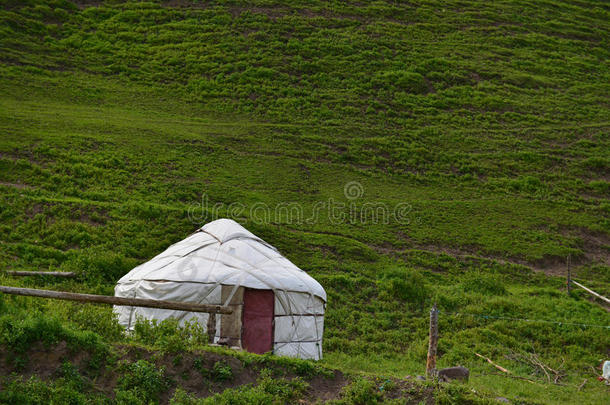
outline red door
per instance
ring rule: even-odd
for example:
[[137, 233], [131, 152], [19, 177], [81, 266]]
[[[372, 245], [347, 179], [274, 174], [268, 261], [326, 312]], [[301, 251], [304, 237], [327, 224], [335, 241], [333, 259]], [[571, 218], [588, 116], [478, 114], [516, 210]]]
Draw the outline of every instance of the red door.
[[244, 301], [242, 325], [242, 345], [248, 352], [262, 354], [273, 350], [273, 328], [274, 306], [274, 294], [272, 290], [264, 290], [250, 289], [246, 288], [244, 291]]

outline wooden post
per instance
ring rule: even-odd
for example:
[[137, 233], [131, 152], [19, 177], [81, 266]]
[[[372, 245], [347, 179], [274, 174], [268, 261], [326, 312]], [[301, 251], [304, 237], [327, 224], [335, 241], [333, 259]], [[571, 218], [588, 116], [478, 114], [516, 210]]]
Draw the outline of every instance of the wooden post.
[[58, 277], [71, 278], [76, 277], [76, 273], [70, 272], [64, 272], [42, 271], [6, 271], [6, 274], [10, 276], [24, 277], [29, 276], [49, 276]]
[[436, 376], [436, 359], [437, 355], [438, 333], [438, 312], [436, 302], [430, 312], [429, 340], [429, 343], [426, 368], [426, 376], [429, 378]]
[[214, 313], [210, 313], [209, 316], [207, 324], [208, 342], [209, 344], [214, 343], [214, 339], [216, 332], [216, 314]]
[[144, 307], [176, 310], [192, 312], [231, 314], [234, 311], [229, 307], [217, 305], [197, 304], [191, 303], [145, 299], [119, 297], [65, 292], [46, 290], [0, 286], [0, 293], [17, 295], [56, 299], [92, 303], [106, 304], [111, 305]]
[[568, 254], [567, 259], [567, 292], [569, 296], [571, 293], [571, 286], [572, 282], [571, 277], [571, 258], [570, 254]]

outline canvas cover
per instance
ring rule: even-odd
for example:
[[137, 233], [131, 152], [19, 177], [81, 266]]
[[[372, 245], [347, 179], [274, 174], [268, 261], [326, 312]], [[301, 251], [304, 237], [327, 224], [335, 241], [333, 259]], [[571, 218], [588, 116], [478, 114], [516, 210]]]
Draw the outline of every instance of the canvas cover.
[[[274, 317], [273, 350], [275, 354], [296, 357], [318, 359], [322, 356], [322, 338], [326, 293], [318, 282], [279, 253], [275, 248], [256, 236], [234, 221], [227, 219], [220, 219], [209, 223], [185, 239], [171, 246], [165, 251], [147, 262], [135, 268], [120, 279], [115, 289], [115, 296], [232, 306], [234, 315], [216, 315], [216, 333], [215, 342], [228, 338], [232, 341], [239, 341], [239, 326], [244, 288], [270, 290], [274, 293]], [[173, 316], [182, 322], [193, 319], [206, 328], [209, 314], [136, 307], [115, 306], [119, 323], [128, 329], [133, 329], [137, 318], [163, 320]], [[223, 337], [223, 333], [232, 335]]]

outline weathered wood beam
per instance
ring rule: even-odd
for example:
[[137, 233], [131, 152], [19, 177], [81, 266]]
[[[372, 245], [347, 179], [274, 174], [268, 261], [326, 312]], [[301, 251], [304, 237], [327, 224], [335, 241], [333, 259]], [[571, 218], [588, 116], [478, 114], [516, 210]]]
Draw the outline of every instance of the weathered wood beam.
[[610, 304], [610, 299], [607, 298], [584, 286], [581, 284], [573, 280], [571, 282], [575, 285], [583, 289], [589, 293], [602, 300], [609, 304]]
[[188, 303], [147, 299], [131, 298], [86, 294], [75, 293], [35, 289], [0, 286], [0, 293], [25, 296], [56, 299], [81, 302], [105, 304], [110, 305], [131, 306], [152, 308], [176, 310], [190, 312], [195, 312], [227, 314], [231, 314], [233, 310], [227, 306]]
[[483, 356], [480, 354], [475, 352], [474, 354], [479, 357], [485, 360], [499, 370], [505, 373], [512, 374], [509, 370], [493, 362], [490, 358]]
[[6, 271], [5, 274], [12, 276], [24, 277], [27, 276], [47, 276], [60, 277], [71, 278], [76, 277], [76, 273], [72, 272], [66, 272], [44, 271]]

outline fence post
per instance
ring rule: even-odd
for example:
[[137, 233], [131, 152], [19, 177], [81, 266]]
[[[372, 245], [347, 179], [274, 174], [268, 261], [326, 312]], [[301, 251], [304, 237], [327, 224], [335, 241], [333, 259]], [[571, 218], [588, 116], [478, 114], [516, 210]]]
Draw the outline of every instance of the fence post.
[[429, 378], [436, 376], [436, 360], [437, 354], [438, 332], [438, 312], [436, 302], [430, 312], [429, 342], [426, 369], [426, 376]]
[[216, 332], [216, 314], [214, 313], [209, 313], [209, 315], [207, 325], [208, 342], [210, 344], [214, 343], [214, 340]]

